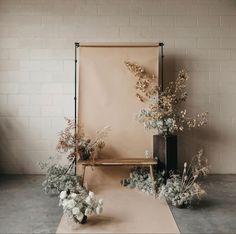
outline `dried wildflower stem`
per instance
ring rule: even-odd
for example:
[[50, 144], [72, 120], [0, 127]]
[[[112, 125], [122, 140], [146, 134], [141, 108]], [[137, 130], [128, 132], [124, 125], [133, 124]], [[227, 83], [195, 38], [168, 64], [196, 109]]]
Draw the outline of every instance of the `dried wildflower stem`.
[[158, 93], [159, 88], [158, 88], [156, 80], [156, 76], [153, 74], [151, 74], [145, 70], [145, 68], [135, 63], [127, 62], [125, 62], [126, 67], [132, 72], [137, 79], [136, 86], [135, 85], [136, 91], [136, 97], [142, 102], [144, 102], [148, 100], [149, 98]]

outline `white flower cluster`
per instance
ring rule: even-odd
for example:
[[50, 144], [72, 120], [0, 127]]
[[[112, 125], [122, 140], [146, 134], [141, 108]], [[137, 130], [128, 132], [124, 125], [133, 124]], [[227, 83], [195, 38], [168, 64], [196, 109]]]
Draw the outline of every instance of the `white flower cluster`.
[[[161, 119], [162, 120], [155, 119], [151, 119], [150, 117], [150, 119], [145, 122], [144, 121], [144, 126], [146, 130], [150, 130], [154, 132], [155, 134], [159, 135], [163, 135], [174, 134], [176, 130], [176, 122], [173, 118]], [[149, 110], [145, 110], [143, 109], [138, 117], [141, 121], [141, 123], [143, 118], [147, 118]]]
[[75, 192], [71, 193], [69, 190], [61, 192], [59, 198], [60, 196], [60, 200], [59, 205], [63, 207], [64, 213], [69, 217], [74, 219], [74, 221], [82, 223], [85, 218], [86, 220], [88, 215], [89, 216], [93, 214], [93, 213], [98, 215], [102, 213], [103, 209], [103, 201], [102, 199], [98, 200], [96, 199], [94, 194], [93, 192], [89, 192], [89, 194], [82, 186], [80, 190], [80, 191], [75, 193]]
[[194, 189], [188, 188], [190, 189], [184, 190], [182, 188], [182, 184], [181, 177], [176, 175], [167, 180], [167, 183], [161, 187], [159, 197], [164, 197], [169, 201], [170, 201], [172, 205], [177, 207], [188, 206], [190, 205], [195, 193]]
[[163, 178], [160, 174], [160, 176], [157, 176], [155, 173], [154, 176], [156, 177], [155, 181], [157, 181], [155, 188], [156, 190], [154, 191], [153, 185], [153, 181], [150, 175], [149, 170], [148, 168], [144, 167], [135, 167], [131, 170], [130, 177], [125, 179], [121, 180], [121, 184], [125, 187], [131, 188], [135, 188], [147, 194], [148, 195], [152, 195], [156, 194], [158, 186], [159, 185], [163, 183]]
[[63, 166], [56, 164], [54, 164], [49, 166], [47, 172], [46, 177], [42, 184], [44, 192], [47, 194], [58, 195], [61, 191], [69, 189], [72, 191], [73, 190], [77, 187], [76, 186], [80, 180], [80, 178], [79, 176], [75, 176], [70, 173], [66, 173], [67, 169], [69, 169], [65, 166]]

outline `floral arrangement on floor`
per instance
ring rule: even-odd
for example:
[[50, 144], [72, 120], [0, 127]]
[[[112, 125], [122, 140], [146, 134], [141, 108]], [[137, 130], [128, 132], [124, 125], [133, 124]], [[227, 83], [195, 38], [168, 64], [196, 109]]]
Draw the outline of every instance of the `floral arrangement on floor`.
[[[67, 126], [65, 130], [60, 132], [59, 137], [59, 141], [57, 146], [57, 150], [61, 153], [66, 153], [67, 155], [68, 162], [65, 166], [61, 164], [58, 157], [51, 157], [45, 162], [40, 162], [39, 165], [42, 169], [46, 170], [46, 177], [42, 184], [44, 192], [48, 194], [55, 195], [60, 194], [60, 200], [59, 205], [63, 207], [64, 212], [68, 217], [73, 219], [76, 222], [85, 223], [87, 220], [87, 216], [94, 214], [100, 214], [103, 209], [103, 201], [101, 200], [98, 201], [95, 197], [93, 192], [88, 192], [86, 188], [81, 185], [81, 177], [74, 174], [75, 165], [76, 152], [80, 154], [80, 159], [82, 159], [82, 152], [86, 151], [90, 155], [85, 159], [89, 159], [96, 150], [101, 150], [105, 145], [104, 141], [102, 140], [105, 136], [107, 132], [107, 127], [97, 133], [97, 136], [92, 140], [86, 137], [83, 132], [79, 129], [78, 133], [75, 134], [75, 126], [73, 120], [66, 119], [67, 123]], [[78, 150], [78, 151], [75, 152], [76, 145]]]
[[[136, 90], [140, 90], [146, 95], [146, 99], [149, 103], [147, 107], [143, 108], [137, 116], [137, 120], [144, 125], [145, 129], [153, 131], [156, 135], [167, 135], [174, 134], [178, 131], [182, 131], [186, 128], [196, 128], [206, 124], [207, 120], [207, 112], [200, 113], [193, 117], [187, 116], [187, 110], [181, 108], [181, 105], [187, 100], [186, 83], [188, 79], [188, 75], [184, 70], [180, 71], [175, 82], [170, 82], [166, 88], [161, 92], [160, 88], [152, 84], [155, 81], [150, 82], [146, 84], [146, 77], [153, 77], [153, 75], [142, 75], [147, 73], [143, 67], [129, 62], [124, 62], [128, 68], [138, 79], [136, 86]], [[150, 89], [152, 90], [150, 93]], [[144, 99], [140, 100], [143, 101]]]
[[94, 214], [101, 214], [103, 209], [103, 201], [101, 200], [97, 201], [95, 197], [93, 192], [88, 192], [86, 188], [81, 185], [81, 176], [75, 176], [72, 171], [73, 171], [74, 162], [72, 161], [69, 165], [65, 166], [61, 165], [56, 159], [51, 157], [48, 161], [40, 164], [41, 168], [43, 169], [47, 168], [46, 177], [42, 184], [44, 192], [51, 195], [56, 195], [60, 194], [60, 200], [59, 205], [62, 206], [65, 214], [74, 221], [83, 224], [87, 222], [87, 216]]
[[90, 191], [91, 192], [87, 192], [83, 187], [79, 187], [81, 188], [75, 192], [71, 192], [70, 190], [65, 190], [60, 193], [60, 200], [59, 205], [63, 207], [64, 214], [65, 214], [76, 222], [78, 222], [82, 224], [86, 223], [87, 219], [87, 217], [93, 214], [99, 215], [102, 213], [103, 209], [103, 199], [97, 200], [95, 197], [94, 193]]
[[151, 176], [147, 167], [135, 167], [131, 169], [130, 176], [129, 178], [122, 179], [121, 181], [121, 185], [125, 187], [131, 188], [131, 189], [135, 188], [143, 192], [148, 195], [152, 196], [156, 196], [157, 192], [158, 194], [158, 189], [164, 182], [164, 178], [162, 174], [161, 173], [157, 175], [157, 174], [154, 173], [155, 181], [155, 189], [154, 191], [153, 181]]
[[[61, 153], [65, 153], [67, 154], [67, 158], [71, 161], [75, 160], [76, 156], [79, 155], [79, 159], [83, 160], [94, 159], [95, 156], [97, 152], [101, 151], [105, 146], [104, 138], [108, 135], [109, 127], [105, 127], [102, 129], [96, 132], [96, 136], [92, 139], [88, 137], [84, 134], [83, 128], [78, 125], [76, 126], [74, 121], [67, 118], [65, 118], [67, 125], [67, 126], [64, 130], [59, 133], [59, 139], [57, 147], [57, 150]], [[75, 130], [76, 128], [76, 132], [75, 134]]]
[[195, 198], [200, 200], [202, 196], [206, 193], [202, 187], [199, 182], [199, 178], [202, 176], [206, 176], [209, 172], [209, 168], [208, 164], [207, 159], [203, 157], [203, 150], [199, 150], [197, 155], [192, 158], [190, 165], [188, 165], [185, 161], [182, 175], [176, 174], [171, 174], [170, 178], [167, 180], [166, 184], [161, 186], [159, 197], [165, 197], [167, 201], [171, 203], [174, 206], [181, 208], [189, 207]]

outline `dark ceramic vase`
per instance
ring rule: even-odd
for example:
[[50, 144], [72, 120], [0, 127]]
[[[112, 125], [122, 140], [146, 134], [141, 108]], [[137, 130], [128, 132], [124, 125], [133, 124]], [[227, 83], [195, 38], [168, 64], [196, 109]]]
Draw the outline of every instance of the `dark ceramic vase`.
[[189, 207], [189, 205], [185, 203], [181, 203], [183, 204], [177, 205], [175, 206], [180, 209], [184, 209]]
[[85, 150], [81, 150], [80, 153], [80, 159], [83, 160], [88, 160], [90, 158], [91, 154], [90, 152]]
[[84, 215], [82, 220], [78, 222], [81, 224], [86, 224], [87, 222], [87, 217], [88, 216]]

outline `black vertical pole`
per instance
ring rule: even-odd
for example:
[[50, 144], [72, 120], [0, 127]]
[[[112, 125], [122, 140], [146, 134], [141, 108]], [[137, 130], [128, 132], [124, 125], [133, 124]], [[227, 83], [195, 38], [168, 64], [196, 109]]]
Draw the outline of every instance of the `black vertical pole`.
[[[153, 155], [154, 157], [158, 157], [158, 161], [157, 172], [162, 171], [165, 167], [165, 159], [163, 159], [163, 157], [165, 149], [164, 144], [160, 144], [162, 139], [161, 137], [157, 135], [153, 135]], [[164, 88], [164, 53], [163, 51], [164, 43], [160, 42], [159, 44], [160, 48], [160, 74], [159, 72], [160, 77], [159, 80], [161, 88], [161, 92], [163, 92]]]
[[160, 54], [161, 58], [161, 65], [160, 63], [161, 67], [161, 74], [160, 72], [161, 80], [161, 91], [165, 90], [164, 89], [164, 52], [163, 51], [164, 43], [160, 42], [162, 43], [159, 43], [159, 45], [161, 48], [161, 56]]
[[[74, 94], [75, 94], [74, 99], [74, 111], [75, 109], [74, 116], [75, 131], [75, 135], [76, 137], [77, 129], [77, 48], [79, 47], [79, 43], [76, 42], [75, 45], [75, 61], [74, 59], [75, 65], [75, 84], [74, 89], [75, 87]], [[77, 150], [77, 142], [75, 142], [75, 156], [74, 160], [75, 170], [74, 174], [76, 175], [76, 171], [77, 155], [76, 156]]]

